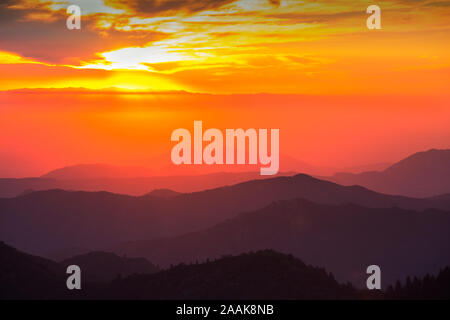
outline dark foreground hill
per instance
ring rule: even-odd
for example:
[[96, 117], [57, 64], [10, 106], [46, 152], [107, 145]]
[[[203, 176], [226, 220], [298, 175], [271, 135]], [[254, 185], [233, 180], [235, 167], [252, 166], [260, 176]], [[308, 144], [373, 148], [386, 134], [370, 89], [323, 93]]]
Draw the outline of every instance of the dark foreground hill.
[[331, 274], [327, 273], [324, 269], [308, 266], [296, 258], [269, 250], [252, 253], [243, 254], [238, 256], [223, 257], [215, 261], [198, 264], [186, 265], [180, 265], [153, 275], [138, 275], [114, 281], [108, 289], [108, 298], [147, 299], [296, 299], [348, 299], [357, 297], [357, 291], [349, 285], [340, 285]]
[[303, 299], [410, 299], [450, 299], [449, 267], [445, 268], [436, 276], [428, 275], [421, 279], [407, 280], [404, 285], [397, 284], [394, 288], [389, 288], [386, 293], [379, 291], [357, 290], [349, 284], [339, 284], [330, 273], [321, 268], [313, 267], [292, 256], [268, 250], [247, 253], [236, 256], [225, 256], [213, 261], [191, 264], [181, 264], [153, 274], [134, 274], [127, 277], [118, 276], [113, 281], [100, 283], [90, 283], [84, 279], [86, 271], [82, 266], [82, 290], [66, 290], [66, 276], [61, 265], [46, 259], [26, 254], [0, 242], [0, 261], [5, 262], [0, 265], [0, 299], [142, 299], [167, 300], [216, 299], [290, 299], [294, 300]]
[[399, 281], [396, 282], [395, 286], [390, 286], [386, 291], [385, 298], [397, 300], [399, 299], [418, 300], [429, 299], [450, 300], [450, 267], [445, 267], [436, 276], [428, 274], [422, 278], [412, 277], [414, 278], [408, 277], [403, 283]]
[[433, 149], [428, 151], [416, 153], [404, 159], [382, 171], [377, 171], [365, 172], [357, 174], [347, 173], [339, 173], [327, 179], [343, 185], [360, 185], [376, 191], [388, 194], [399, 194], [414, 197], [428, 197], [443, 194], [450, 193], [450, 150], [439, 150]]
[[305, 260], [314, 265], [322, 266], [334, 273], [339, 281], [349, 281], [359, 287], [365, 286], [367, 266], [374, 264], [381, 266], [383, 274], [383, 287], [409, 274], [422, 275], [428, 272], [437, 273], [439, 268], [450, 264], [450, 213], [436, 210], [429, 210], [422, 212], [411, 211], [398, 208], [367, 208], [351, 204], [335, 206], [317, 204], [306, 200], [297, 199], [274, 203], [260, 210], [241, 214], [211, 228], [181, 236], [123, 243], [112, 248], [114, 252], [136, 256], [143, 256], [154, 262], [164, 266], [181, 262], [201, 261], [227, 254], [237, 254], [249, 251], [270, 248], [281, 252], [290, 253]]
[[[63, 271], [63, 266], [52, 261], [23, 253], [2, 243], [0, 247], [0, 260], [8, 263], [0, 265], [0, 299], [7, 299], [171, 299], [334, 299], [357, 298], [357, 291], [349, 285], [339, 285], [331, 274], [322, 269], [308, 266], [296, 258], [267, 250], [233, 257], [224, 257], [215, 261], [192, 265], [181, 265], [153, 274], [135, 274], [128, 277], [117, 277], [112, 282], [91, 284], [84, 279], [87, 267], [80, 265], [82, 277], [82, 290], [66, 290], [66, 276]], [[74, 261], [87, 260], [87, 256], [72, 260]]]
[[126, 258], [120, 257], [111, 253], [97, 252], [93, 252], [85, 255], [77, 256], [59, 263], [40, 257], [27, 254], [5, 244], [0, 241], [0, 299], [48, 299], [71, 298], [83, 297], [83, 292], [79, 292], [69, 291], [66, 286], [66, 279], [69, 275], [66, 274], [66, 269], [68, 265], [78, 265], [82, 271], [82, 289], [90, 290], [88, 289], [96, 290], [102, 286], [97, 283], [103, 283], [108, 282], [120, 276], [126, 276], [139, 273], [154, 273], [159, 270], [147, 260], [143, 258]]
[[334, 205], [353, 203], [368, 207], [383, 208], [397, 207], [415, 210], [424, 210], [428, 208], [450, 209], [450, 196], [428, 199], [418, 199], [380, 194], [361, 187], [345, 187], [326, 181], [319, 180], [306, 175], [297, 175], [293, 177], [282, 177], [252, 181], [200, 192], [162, 197], [151, 195], [136, 197], [100, 192], [72, 192], [60, 190], [40, 191], [9, 199], [0, 199], [0, 238], [18, 248], [35, 254], [48, 256], [54, 252], [60, 252], [66, 248], [86, 248], [90, 250], [96, 250], [109, 246], [113, 243], [157, 237], [178, 235], [207, 228], [234, 216], [241, 212], [256, 210], [268, 205], [273, 201], [304, 198], [315, 202]]
[[54, 299], [58, 297], [63, 296], [66, 288], [64, 277], [65, 271], [63, 267], [57, 263], [43, 258], [26, 254], [0, 242], [0, 299]]

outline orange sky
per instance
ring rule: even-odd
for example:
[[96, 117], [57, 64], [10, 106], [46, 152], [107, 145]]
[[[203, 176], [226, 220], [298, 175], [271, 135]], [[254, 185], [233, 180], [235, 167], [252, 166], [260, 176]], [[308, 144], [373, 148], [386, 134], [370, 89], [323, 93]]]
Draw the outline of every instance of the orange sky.
[[[73, 0], [69, 1], [7, 0], [0, 3], [0, 71], [2, 75], [0, 89], [63, 87], [82, 87], [94, 89], [114, 87], [145, 90], [181, 90], [216, 93], [257, 92], [319, 94], [330, 93], [348, 94], [361, 93], [443, 93], [450, 74], [450, 14], [450, 1], [412, 1], [404, 0], [380, 1], [382, 30], [367, 30], [365, 8], [374, 1], [345, 1], [187, 0], [182, 1], [162, 0]], [[79, 4], [82, 10], [82, 30], [67, 30], [65, 21], [68, 16], [65, 10], [68, 4]]]
[[[280, 128], [280, 152], [319, 165], [343, 166], [396, 160], [410, 153], [433, 147], [449, 148], [450, 144], [449, 119], [450, 47], [450, 1], [404, 0], [380, 1], [382, 30], [366, 29], [366, 7], [374, 1], [202, 0], [171, 1], [167, 0], [73, 0], [69, 1], [7, 0], [0, 3], [0, 90], [0, 176], [34, 175], [55, 167], [83, 162], [105, 162], [119, 164], [150, 164], [152, 156], [164, 154], [170, 149], [170, 131], [180, 127], [191, 128], [193, 120], [203, 120], [206, 126], [218, 128], [251, 127]], [[68, 3], [80, 5], [82, 12], [82, 30], [67, 30], [66, 25]], [[184, 91], [211, 95], [188, 94], [154, 95], [137, 93], [150, 91]], [[98, 94], [79, 94], [80, 90], [95, 90]], [[273, 95], [239, 95], [269, 92]], [[32, 93], [22, 92], [34, 88], [42, 88]], [[110, 92], [127, 90], [127, 95]], [[79, 88], [77, 93], [63, 88]]]

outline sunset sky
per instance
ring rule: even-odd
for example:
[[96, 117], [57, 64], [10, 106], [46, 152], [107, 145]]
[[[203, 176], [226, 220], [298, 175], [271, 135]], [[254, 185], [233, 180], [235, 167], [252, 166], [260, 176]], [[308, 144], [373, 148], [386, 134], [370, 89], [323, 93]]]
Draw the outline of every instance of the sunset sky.
[[[73, 0], [69, 1], [5, 0], [0, 2], [0, 176], [21, 176], [41, 174], [56, 167], [79, 163], [105, 162], [116, 164], [151, 164], [155, 156], [163, 156], [171, 149], [170, 132], [179, 127], [192, 128], [193, 120], [203, 120], [207, 127], [223, 128], [250, 127], [280, 128], [280, 153], [318, 165], [346, 166], [397, 160], [421, 149], [450, 148], [450, 93], [450, 1], [430, 0], [352, 1], [274, 0]], [[71, 4], [79, 5], [82, 11], [81, 30], [68, 30], [66, 8]], [[372, 3], [381, 7], [381, 30], [368, 30], [366, 9]]]

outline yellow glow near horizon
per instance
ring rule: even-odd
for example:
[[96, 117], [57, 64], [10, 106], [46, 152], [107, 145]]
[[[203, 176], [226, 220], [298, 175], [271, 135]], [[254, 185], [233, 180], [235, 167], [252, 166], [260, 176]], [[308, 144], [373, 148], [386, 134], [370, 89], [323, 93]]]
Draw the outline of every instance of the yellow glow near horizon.
[[28, 59], [14, 53], [7, 52], [3, 51], [0, 51], [0, 64], [21, 64], [30, 63], [41, 64], [40, 62], [34, 61], [30, 59]]
[[150, 74], [146, 72], [131, 72], [124, 71], [120, 72], [114, 72], [107, 78], [100, 81], [93, 79], [94, 80], [86, 79], [78, 79], [68, 82], [62, 81], [54, 86], [54, 88], [76, 87], [94, 89], [92, 90], [97, 90], [113, 88], [126, 90], [151, 91], [171, 91], [186, 90], [184, 86], [179, 85], [173, 81], [154, 74]]

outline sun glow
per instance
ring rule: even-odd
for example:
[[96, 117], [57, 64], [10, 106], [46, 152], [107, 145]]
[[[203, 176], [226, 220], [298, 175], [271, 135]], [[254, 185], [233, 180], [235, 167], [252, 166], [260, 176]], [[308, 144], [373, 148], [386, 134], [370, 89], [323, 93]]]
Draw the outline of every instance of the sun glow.
[[149, 47], [141, 47], [125, 48], [113, 51], [102, 53], [99, 55], [105, 60], [99, 60], [94, 63], [89, 63], [79, 68], [81, 68], [113, 70], [119, 70], [123, 69], [132, 70], [152, 70], [148, 65], [162, 63], [183, 61], [193, 59], [185, 54], [162, 47], [154, 46]]
[[72, 87], [79, 87], [97, 90], [113, 88], [127, 90], [150, 91], [174, 91], [185, 90], [186, 87], [178, 84], [171, 80], [158, 75], [140, 71], [120, 71], [116, 72], [112, 72], [108, 78], [98, 81], [87, 79], [81, 79], [68, 83], [63, 81], [55, 86], [56, 88], [60, 87], [62, 88], [71, 86]]

